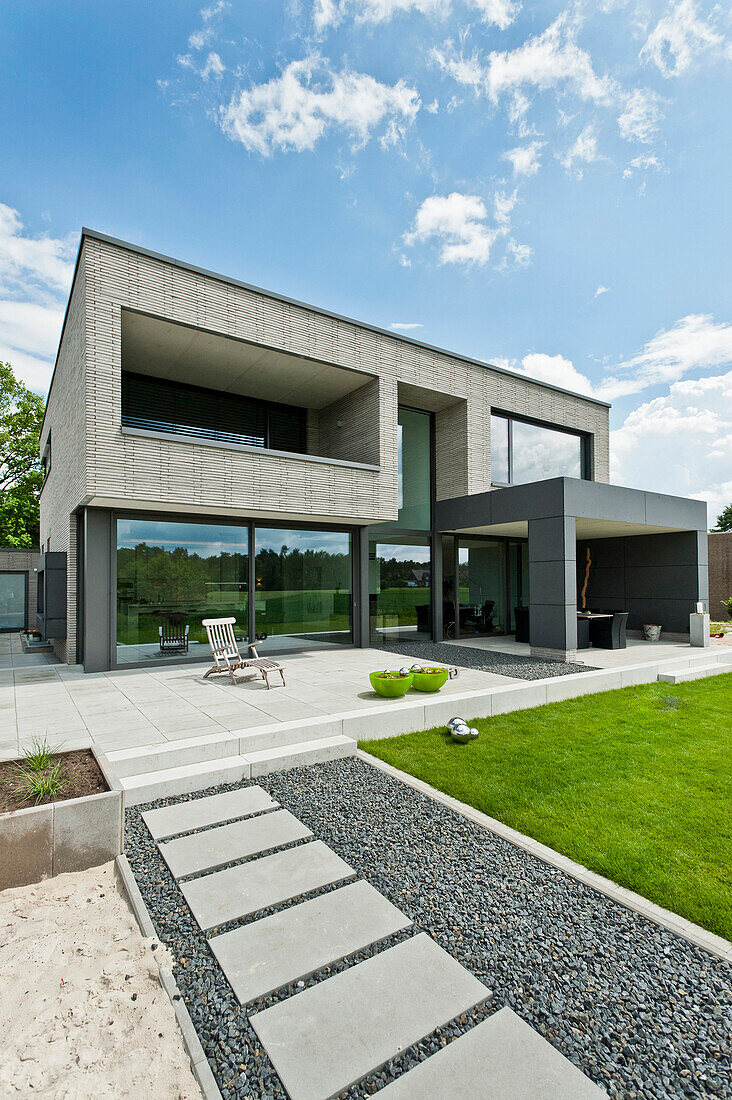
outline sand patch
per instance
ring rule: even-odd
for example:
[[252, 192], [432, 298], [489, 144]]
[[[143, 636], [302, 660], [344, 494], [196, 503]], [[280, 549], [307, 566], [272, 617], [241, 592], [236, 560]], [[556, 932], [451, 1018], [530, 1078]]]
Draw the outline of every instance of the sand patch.
[[153, 953], [150, 940], [144, 940], [115, 882], [114, 865], [110, 863], [84, 872], [67, 874], [33, 885], [0, 892], [0, 1084], [0, 1097], [44, 1097], [56, 1100], [85, 1100], [102, 1097], [154, 1097], [158, 1100], [196, 1100], [200, 1096], [168, 996], [159, 984], [157, 955], [167, 962], [162, 945]]

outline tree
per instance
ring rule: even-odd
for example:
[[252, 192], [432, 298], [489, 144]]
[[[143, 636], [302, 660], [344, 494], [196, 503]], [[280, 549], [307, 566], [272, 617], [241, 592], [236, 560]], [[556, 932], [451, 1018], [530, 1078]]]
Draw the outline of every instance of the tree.
[[732, 531], [732, 504], [729, 504], [721, 513], [717, 518], [717, 525], [713, 530], [716, 532]]
[[8, 547], [30, 548], [39, 545], [39, 497], [43, 479], [39, 450], [39, 439], [44, 410], [44, 401], [40, 396], [27, 389], [15, 376], [10, 363], [0, 363], [0, 545]]

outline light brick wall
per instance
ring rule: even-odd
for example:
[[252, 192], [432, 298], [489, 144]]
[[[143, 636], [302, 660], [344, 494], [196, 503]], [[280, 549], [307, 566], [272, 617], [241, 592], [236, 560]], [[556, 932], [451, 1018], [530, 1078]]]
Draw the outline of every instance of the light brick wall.
[[318, 454], [327, 457], [378, 465], [380, 461], [380, 417], [378, 380], [374, 379], [342, 398], [321, 409], [318, 414], [319, 446]]
[[468, 471], [469, 467], [468, 420], [468, 401], [462, 400], [444, 409], [438, 411], [435, 416], [435, 462], [436, 498], [439, 500], [466, 495], [469, 491]]
[[87, 281], [83, 257], [76, 278], [60, 349], [54, 382], [50, 394], [41, 439], [41, 453], [51, 435], [51, 468], [42, 490], [40, 502], [40, 541], [42, 550], [67, 551], [67, 638], [54, 640], [54, 650], [60, 660], [70, 663], [76, 662], [76, 517], [71, 513], [86, 500], [88, 489], [86, 459], [89, 449], [89, 434], [94, 424], [87, 426], [84, 395], [87, 376], [86, 369], [87, 347], [92, 335], [87, 328]]

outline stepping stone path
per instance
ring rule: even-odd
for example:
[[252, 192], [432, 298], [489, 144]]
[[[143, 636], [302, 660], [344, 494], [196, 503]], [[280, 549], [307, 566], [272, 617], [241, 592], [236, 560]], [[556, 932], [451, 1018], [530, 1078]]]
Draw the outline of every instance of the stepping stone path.
[[[413, 932], [409, 937], [249, 1017], [291, 1100], [325, 1100], [368, 1076], [403, 1051], [484, 1001], [487, 988], [365, 881], [345, 882], [357, 876], [354, 870], [260, 788], [248, 787], [144, 812], [142, 816], [181, 891], [242, 1006], [300, 980], [398, 932]], [[459, 1100], [596, 1100], [607, 1095], [509, 1009], [505, 1008], [468, 1031], [385, 1087], [387, 1100], [419, 1100], [446, 1095]], [[336, 888], [303, 902], [300, 896], [327, 886]], [[217, 934], [219, 926], [238, 920], [247, 922]], [[283, 905], [277, 912], [257, 918], [260, 910]], [[296, 841], [306, 841], [288, 849], [273, 851]]]

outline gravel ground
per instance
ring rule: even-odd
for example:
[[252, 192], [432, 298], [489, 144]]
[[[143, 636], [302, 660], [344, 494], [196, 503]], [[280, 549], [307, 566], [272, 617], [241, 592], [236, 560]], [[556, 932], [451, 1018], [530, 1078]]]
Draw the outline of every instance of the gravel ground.
[[[350, 1100], [371, 1094], [499, 1007], [508, 1005], [615, 1098], [731, 1097], [732, 968], [586, 887], [356, 758], [273, 774], [252, 782], [268, 791], [416, 923], [414, 928], [256, 1004], [259, 1009], [318, 981], [417, 931], [424, 930], [489, 987], [488, 1001], [404, 1053], [377, 1074], [342, 1094]], [[240, 1008], [135, 808], [127, 811], [127, 853], [159, 935], [175, 959], [175, 975], [225, 1099], [237, 1097], [281, 1098], [285, 1093], [244, 1012]]]
[[535, 680], [597, 670], [583, 664], [541, 660], [474, 647], [441, 643], [416, 641], [411, 643], [399, 642], [386, 646], [372, 645], [372, 649], [379, 649], [419, 660], [426, 664], [448, 664], [528, 680]]

